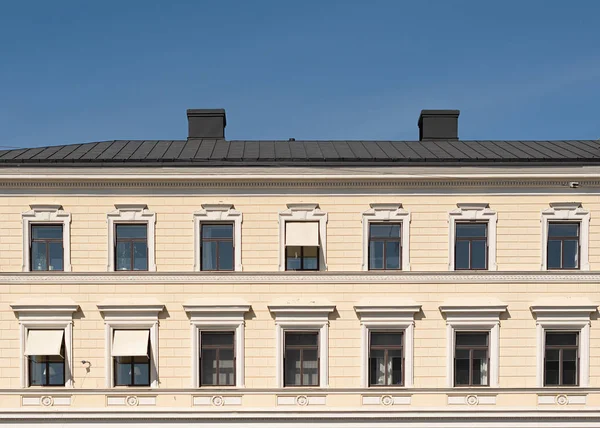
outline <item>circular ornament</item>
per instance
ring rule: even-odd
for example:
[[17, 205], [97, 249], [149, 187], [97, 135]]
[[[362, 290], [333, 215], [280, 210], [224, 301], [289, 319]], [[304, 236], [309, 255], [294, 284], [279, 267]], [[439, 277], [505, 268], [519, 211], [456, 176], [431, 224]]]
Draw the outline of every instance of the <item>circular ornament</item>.
[[296, 404], [300, 406], [307, 406], [308, 404], [308, 400], [307, 396], [303, 395], [299, 395], [301, 396], [296, 397]]
[[385, 406], [389, 406], [393, 404], [394, 401], [392, 396], [387, 395], [385, 395], [381, 397], [381, 404]]
[[44, 406], [48, 407], [53, 405], [54, 402], [52, 397], [50, 396], [42, 396], [40, 399], [40, 403]]
[[469, 405], [477, 405], [479, 402], [478, 397], [475, 395], [468, 395], [466, 398], [466, 403]]
[[219, 395], [211, 397], [211, 402], [214, 407], [215, 406], [219, 407], [224, 405], [224, 400], [222, 396], [217, 396]]
[[568, 403], [568, 398], [566, 395], [562, 394], [556, 397], [556, 400], [555, 400], [558, 405], [567, 405]]
[[139, 404], [139, 400], [138, 397], [134, 396], [127, 396], [125, 401], [128, 406], [136, 406]]

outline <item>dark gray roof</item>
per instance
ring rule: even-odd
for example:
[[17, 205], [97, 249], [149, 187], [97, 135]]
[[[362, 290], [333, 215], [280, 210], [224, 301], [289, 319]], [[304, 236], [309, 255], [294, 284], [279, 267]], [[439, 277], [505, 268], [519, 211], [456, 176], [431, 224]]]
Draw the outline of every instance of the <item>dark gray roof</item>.
[[197, 166], [251, 166], [388, 165], [485, 164], [502, 165], [511, 164], [600, 164], [600, 140], [540, 141], [461, 141], [447, 140], [425, 141], [231, 141], [212, 139], [189, 139], [169, 141], [136, 141], [120, 140], [80, 144], [0, 151], [0, 166], [159, 166], [164, 165]]

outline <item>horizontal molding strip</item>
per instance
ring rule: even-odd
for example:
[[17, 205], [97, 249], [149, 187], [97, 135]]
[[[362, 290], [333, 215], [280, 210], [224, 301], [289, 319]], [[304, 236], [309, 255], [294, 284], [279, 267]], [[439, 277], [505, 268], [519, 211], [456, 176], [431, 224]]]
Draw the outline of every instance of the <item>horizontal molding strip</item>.
[[54, 273], [50, 274], [22, 273], [16, 274], [6, 273], [0, 274], [0, 284], [115, 284], [131, 283], [136, 284], [239, 284], [371, 284], [443, 283], [456, 284], [494, 283], [600, 283], [600, 273], [578, 272], [566, 273], [544, 272], [486, 272], [466, 274], [447, 272], [435, 272], [421, 273], [413, 272], [394, 274], [374, 274], [370, 272], [300, 274], [294, 273], [286, 274], [279, 272], [268, 273], [260, 272], [210, 274], [198, 272], [128, 274], [118, 273]]

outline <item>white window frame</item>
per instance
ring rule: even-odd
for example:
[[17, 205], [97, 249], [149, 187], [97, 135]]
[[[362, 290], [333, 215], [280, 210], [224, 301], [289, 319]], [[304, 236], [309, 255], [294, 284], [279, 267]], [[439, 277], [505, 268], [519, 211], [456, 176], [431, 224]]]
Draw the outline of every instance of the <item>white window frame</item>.
[[401, 225], [401, 245], [402, 271], [410, 271], [410, 225], [411, 217], [410, 212], [403, 209], [402, 204], [398, 203], [372, 203], [369, 210], [362, 213], [363, 233], [363, 256], [362, 271], [369, 271], [369, 229], [370, 223], [388, 223]]
[[460, 389], [469, 388], [468, 386], [454, 386], [454, 364], [456, 332], [489, 332], [489, 359], [490, 363], [489, 372], [489, 387], [494, 388], [499, 386], [499, 337], [500, 315], [507, 310], [507, 305], [496, 299], [474, 299], [464, 298], [445, 302], [439, 309], [446, 318], [447, 330], [447, 387]]
[[287, 205], [288, 209], [279, 213], [279, 271], [286, 271], [286, 245], [285, 240], [286, 236], [285, 229], [286, 222], [299, 222], [303, 221], [319, 223], [319, 239], [320, 243], [319, 254], [319, 271], [327, 270], [327, 226], [328, 216], [326, 212], [321, 211], [318, 204], [314, 203], [292, 203]]
[[590, 315], [598, 311], [598, 306], [584, 298], [573, 298], [564, 296], [543, 299], [532, 304], [530, 308], [536, 319], [537, 343], [537, 386], [547, 388], [563, 388], [552, 386], [544, 387], [544, 371], [545, 337], [547, 331], [570, 331], [579, 333], [579, 387], [589, 387], [590, 351]]
[[363, 388], [369, 388], [369, 337], [371, 331], [399, 331], [403, 332], [404, 386], [388, 386], [392, 388], [411, 388], [414, 384], [414, 315], [421, 311], [421, 306], [409, 299], [397, 301], [391, 299], [386, 301], [377, 301], [369, 300], [361, 302], [354, 307], [355, 311], [360, 319], [361, 325], [361, 384]]
[[590, 271], [589, 257], [590, 211], [583, 209], [581, 202], [558, 202], [556, 203], [550, 203], [550, 208], [541, 212], [541, 217], [542, 257], [541, 270], [548, 270], [547, 263], [548, 233], [549, 223], [554, 222], [571, 222], [580, 224], [580, 232], [579, 241], [580, 252], [579, 256], [580, 260], [580, 266], [578, 270], [585, 271]]
[[72, 271], [71, 260], [70, 235], [71, 214], [64, 211], [62, 205], [38, 204], [30, 204], [31, 211], [22, 212], [23, 238], [23, 259], [22, 272], [31, 272], [31, 225], [36, 223], [41, 224], [51, 224], [62, 225], [63, 229], [63, 271], [68, 272]]
[[148, 263], [148, 272], [156, 272], [155, 249], [155, 235], [156, 213], [149, 211], [146, 204], [115, 204], [116, 210], [107, 214], [108, 234], [108, 260], [107, 269], [110, 273], [115, 271], [115, 257], [116, 235], [115, 225], [124, 223], [127, 224], [147, 224], [147, 231]]
[[[105, 324], [105, 366], [106, 388], [114, 388], [114, 367], [112, 353], [113, 338], [115, 330], [148, 330], [151, 350], [150, 355], [150, 388], [156, 388], [159, 386], [158, 377], [159, 340], [158, 331], [159, 324], [158, 315], [164, 308], [163, 304], [154, 299], [146, 299], [140, 298], [135, 301], [115, 300], [110, 300], [97, 304], [98, 309], [103, 313]], [[119, 386], [116, 388], [137, 388], [133, 386], [123, 387]]]
[[[276, 384], [278, 388], [284, 388], [284, 338], [286, 332], [294, 332], [317, 331], [319, 334], [319, 358], [320, 362], [319, 373], [319, 386], [314, 388], [328, 388], [328, 367], [329, 363], [328, 358], [328, 338], [329, 314], [335, 310], [335, 306], [329, 302], [323, 301], [308, 301], [304, 302], [296, 300], [275, 302], [267, 307], [275, 317], [276, 335]], [[292, 386], [288, 388], [296, 388], [296, 386]], [[297, 388], [305, 388], [298, 385]]]
[[228, 223], [233, 223], [234, 270], [235, 271], [242, 271], [242, 222], [243, 218], [242, 213], [234, 209], [233, 204], [202, 204], [202, 210], [198, 211], [193, 214], [194, 224], [194, 271], [201, 271], [201, 224]]
[[488, 250], [487, 271], [497, 271], [497, 213], [489, 208], [489, 203], [457, 203], [457, 208], [449, 213], [449, 256], [448, 271], [455, 271], [455, 252], [456, 230], [456, 223], [463, 222], [476, 222], [487, 223], [487, 240]]
[[73, 379], [73, 360], [72, 356], [73, 346], [73, 313], [77, 311], [79, 306], [73, 301], [67, 298], [60, 298], [58, 299], [24, 299], [11, 305], [12, 310], [16, 313], [19, 320], [20, 336], [20, 380], [22, 388], [27, 388], [29, 383], [28, 362], [28, 357], [25, 355], [27, 339], [29, 330], [64, 330], [64, 334], [63, 338], [65, 347], [65, 388], [74, 388]]
[[245, 324], [244, 317], [251, 307], [248, 303], [242, 300], [222, 300], [196, 299], [186, 303], [182, 306], [190, 318], [191, 345], [192, 343], [191, 362], [192, 371], [191, 388], [232, 388], [228, 386], [220, 386], [200, 385], [199, 380], [201, 367], [199, 363], [201, 342], [200, 336], [201, 332], [214, 332], [225, 331], [234, 332], [235, 356], [235, 383], [234, 387], [241, 388], [245, 386], [245, 375], [244, 371], [245, 365]]

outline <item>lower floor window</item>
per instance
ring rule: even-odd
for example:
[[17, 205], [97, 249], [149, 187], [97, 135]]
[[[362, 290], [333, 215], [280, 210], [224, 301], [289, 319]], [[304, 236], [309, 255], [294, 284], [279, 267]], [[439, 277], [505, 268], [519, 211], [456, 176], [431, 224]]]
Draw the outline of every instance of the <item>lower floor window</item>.
[[217, 386], [235, 386], [235, 371], [234, 332], [201, 332], [200, 335], [201, 352], [200, 357], [200, 385]]
[[285, 332], [284, 343], [285, 350], [284, 359], [284, 386], [319, 386], [319, 345], [318, 347], [319, 336], [319, 332]]
[[369, 340], [369, 386], [401, 386], [403, 383], [403, 364], [404, 360], [403, 355], [403, 332], [371, 332]]
[[115, 357], [114, 362], [115, 386], [150, 386], [150, 359], [146, 356], [134, 356], [132, 357]]
[[548, 331], [545, 336], [544, 382], [544, 386], [578, 386], [579, 370], [579, 334], [576, 332], [554, 332]]
[[29, 382], [30, 386], [65, 386], [65, 361], [63, 357], [59, 356], [29, 356]]
[[150, 376], [151, 363], [150, 359], [151, 351], [151, 347], [149, 337], [149, 330], [141, 329], [143, 330], [115, 330], [113, 333], [112, 353], [114, 365], [113, 369], [114, 373], [114, 386], [150, 386], [151, 381]]
[[485, 386], [489, 385], [489, 332], [456, 332], [455, 339], [455, 365], [454, 370], [455, 386]]

